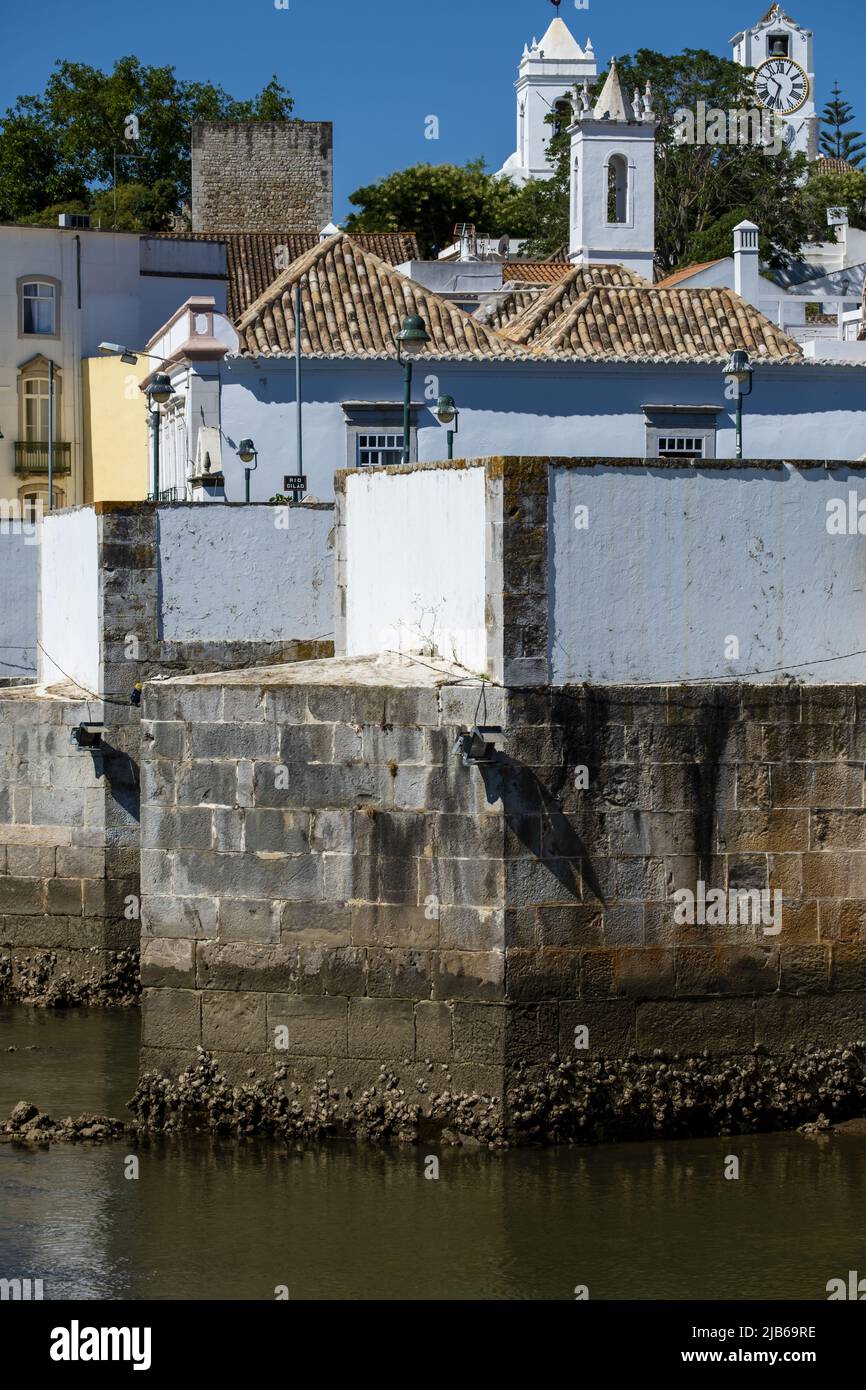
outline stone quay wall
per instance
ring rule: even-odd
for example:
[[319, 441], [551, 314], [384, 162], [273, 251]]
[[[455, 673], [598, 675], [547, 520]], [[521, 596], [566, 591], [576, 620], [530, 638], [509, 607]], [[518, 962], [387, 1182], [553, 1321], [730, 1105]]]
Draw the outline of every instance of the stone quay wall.
[[270, 122], [232, 122], [194, 123], [192, 138], [192, 231], [209, 233], [263, 231], [272, 232], [319, 231], [331, 221], [333, 208], [333, 128], [331, 123], [289, 120]]
[[[661, 686], [509, 690], [443, 675], [412, 681], [379, 663], [333, 660], [276, 672], [166, 682], [146, 689], [142, 819], [143, 1066], [175, 1073], [204, 1045], [236, 1079], [281, 1065], [302, 1085], [332, 1070], [336, 1087], [370, 1085], [383, 1063], [410, 1080], [428, 1064], [447, 1069], [450, 1087], [504, 1095], [516, 1069], [543, 1069], [550, 1056], [604, 1057], [780, 1052], [866, 1039], [866, 696], [859, 687]], [[781, 931], [768, 935], [761, 920], [677, 923], [674, 893], [707, 889], [781, 893]], [[466, 768], [452, 750], [456, 735], [477, 723], [492, 730], [490, 761]]]
[[0, 996], [63, 1000], [108, 976], [123, 993], [128, 971], [116, 972], [114, 952], [138, 953], [138, 851], [111, 824], [110, 806], [115, 798], [124, 805], [137, 798], [137, 776], [128, 758], [109, 748], [91, 751], [79, 748], [70, 738], [74, 725], [103, 718], [99, 702], [35, 694], [31, 688], [0, 691]]
[[[138, 955], [140, 933], [139, 904], [141, 709], [130, 701], [137, 684], [174, 674], [298, 660], [331, 653], [331, 640], [248, 640], [227, 632], [225, 641], [163, 637], [158, 512], [151, 504], [100, 504], [96, 505], [96, 574], [98, 657], [92, 700], [74, 686], [0, 688], [0, 909], [0, 989], [37, 997], [61, 990], [65, 978], [78, 986], [112, 968], [109, 952], [122, 950]], [[103, 724], [102, 749], [89, 751], [70, 740], [73, 726], [89, 722]], [[56, 680], [59, 672], [40, 651], [43, 675]], [[198, 570], [221, 561], [215, 552], [195, 559]], [[124, 971], [118, 987], [125, 993], [130, 972]], [[66, 668], [67, 655], [50, 652]]]

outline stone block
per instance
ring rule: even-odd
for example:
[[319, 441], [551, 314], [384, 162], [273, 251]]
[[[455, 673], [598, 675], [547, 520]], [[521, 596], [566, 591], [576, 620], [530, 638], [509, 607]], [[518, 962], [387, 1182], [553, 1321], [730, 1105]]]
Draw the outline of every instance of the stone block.
[[467, 907], [446, 904], [440, 910], [439, 924], [441, 946], [446, 950], [469, 951], [501, 950], [505, 945], [505, 915], [502, 909], [491, 907]]
[[681, 996], [698, 996], [708, 994], [732, 994], [737, 995], [771, 993], [779, 988], [779, 952], [773, 948], [738, 946], [720, 946], [716, 947], [684, 947], [676, 949], [676, 993]]
[[265, 946], [248, 942], [200, 942], [197, 947], [197, 986], [205, 990], [276, 992], [288, 993], [296, 990], [298, 982], [298, 953], [295, 948], [278, 945]]
[[506, 1026], [510, 1027], [513, 1011], [507, 1011], [503, 1004], [458, 1002], [453, 1005], [453, 1054], [456, 1061], [489, 1064], [502, 1064], [505, 1058], [506, 1036]]
[[366, 956], [363, 948], [348, 946], [333, 946], [326, 944], [301, 944], [298, 948], [297, 992], [302, 995], [322, 994], [344, 996], [366, 994]]
[[350, 908], [352, 944], [383, 947], [402, 947], [416, 949], [433, 949], [439, 945], [440, 933], [439, 909], [433, 904], [421, 908], [412, 904], [361, 904], [351, 903]]
[[[785, 944], [780, 951], [781, 971], [780, 988], [785, 994], [819, 993], [830, 989], [831, 952], [829, 944], [808, 944], [789, 945]], [[859, 986], [866, 989], [866, 976]]]
[[440, 951], [439, 974], [435, 984], [434, 997], [441, 1000], [462, 999], [497, 1002], [504, 998], [505, 988], [505, 951]]
[[219, 938], [221, 942], [250, 942], [262, 944], [280, 944], [280, 904], [268, 900], [244, 899], [236, 900], [221, 898], [219, 904]]
[[[691, 1001], [670, 1000], [638, 1002], [636, 1013], [636, 1048], [641, 1055], [647, 1056], [658, 1050], [667, 1055], [695, 1056], [706, 1050], [715, 1055], [725, 1055], [751, 1052], [755, 1042], [755, 1001], [748, 999], [732, 999], [721, 1001]], [[766, 1001], [760, 999], [756, 1007], [761, 1008]]]
[[236, 804], [237, 782], [237, 765], [233, 763], [207, 762], [202, 761], [180, 767], [177, 785], [177, 801], [180, 806], [194, 807], [202, 805], [215, 805], [232, 807]]
[[180, 897], [172, 895], [150, 895], [143, 896], [141, 908], [142, 928], [143, 936], [152, 936], [158, 938], [186, 938], [198, 940], [211, 939], [217, 937], [217, 902], [214, 898], [198, 897]]
[[277, 1029], [286, 1028], [288, 1037], [287, 1054], [318, 1058], [348, 1057], [347, 1031], [348, 999], [326, 996], [307, 997], [270, 994], [267, 1003], [268, 1044], [270, 1051], [274, 1050]]
[[280, 940], [284, 946], [298, 945], [304, 943], [337, 946], [350, 944], [350, 930], [351, 916], [350, 911], [345, 905], [331, 902], [286, 902], [279, 905], [281, 912], [280, 921], [281, 925]]
[[[45, 902], [46, 890], [44, 881], [36, 879], [5, 876], [0, 878], [0, 914], [12, 914], [16, 915], [41, 914], [45, 911]], [[80, 885], [78, 912], [80, 913]]]
[[264, 1053], [268, 1044], [267, 1021], [267, 1002], [264, 994], [227, 992], [213, 992], [202, 996], [202, 1044], [205, 1048], [226, 1051]]
[[193, 1047], [201, 1045], [201, 995], [192, 990], [146, 988], [142, 995], [142, 1045], [146, 1047], [174, 1048]]
[[9, 845], [5, 871], [11, 876], [21, 878], [51, 878], [55, 875], [57, 850], [53, 846], [28, 845]]
[[[636, 1002], [630, 999], [612, 999], [602, 1003], [589, 1000], [559, 1003], [559, 1056], [579, 1059], [595, 1057], [626, 1057], [636, 1050]], [[585, 1041], [587, 1047], [577, 1046]]]
[[422, 1000], [414, 1004], [415, 1026], [415, 1056], [417, 1060], [437, 1062], [449, 1062], [452, 1056], [452, 1006], [446, 1003]]
[[372, 998], [355, 998], [349, 1000], [348, 1026], [348, 1055], [386, 1061], [397, 1061], [415, 1056], [415, 1037], [414, 1006], [411, 1000]]
[[529, 1002], [578, 997], [580, 990], [581, 954], [580, 950], [545, 947], [533, 949], [514, 947], [508, 949], [506, 955], [506, 974], [507, 996], [510, 1001]]
[[143, 986], [182, 989], [193, 989], [195, 982], [194, 942], [186, 940], [149, 938], [141, 943], [141, 977]]
[[766, 1047], [769, 1051], [800, 1050], [805, 1046], [828, 1047], [866, 1041], [866, 991], [825, 995], [803, 996], [780, 995], [756, 1000], [756, 1042]]

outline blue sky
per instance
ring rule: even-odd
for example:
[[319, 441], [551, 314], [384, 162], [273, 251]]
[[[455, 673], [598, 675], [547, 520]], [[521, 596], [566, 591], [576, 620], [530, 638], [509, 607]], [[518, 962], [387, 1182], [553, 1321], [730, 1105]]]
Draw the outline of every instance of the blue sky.
[[[276, 72], [295, 97], [298, 117], [333, 120], [335, 128], [335, 211], [338, 221], [349, 211], [348, 193], [394, 170], [420, 161], [461, 163], [482, 154], [494, 169], [513, 151], [515, 132], [513, 81], [524, 42], [541, 35], [555, 12], [549, 0], [318, 0], [289, 0], [288, 10], [276, 10], [273, 0], [182, 0], [162, 5], [134, 0], [39, 0], [39, 5], [7, 4], [0, 31], [0, 106], [4, 109], [19, 93], [40, 91], [57, 57], [108, 67], [128, 52], [151, 64], [172, 63], [183, 78], [216, 81], [238, 98], [250, 96]], [[612, 55], [645, 46], [671, 53], [701, 46], [728, 56], [730, 35], [761, 17], [770, 0], [734, 0], [723, 5], [696, 5], [693, 0], [589, 0], [589, 8], [578, 10], [573, 0], [563, 0], [561, 14], [582, 44], [590, 34], [600, 65]], [[815, 31], [817, 99], [821, 108], [837, 77], [862, 126], [866, 120], [861, 68], [866, 40], [866, 5], [860, 0], [790, 0], [789, 14]], [[440, 120], [440, 140], [425, 140], [425, 117], [435, 114]]]

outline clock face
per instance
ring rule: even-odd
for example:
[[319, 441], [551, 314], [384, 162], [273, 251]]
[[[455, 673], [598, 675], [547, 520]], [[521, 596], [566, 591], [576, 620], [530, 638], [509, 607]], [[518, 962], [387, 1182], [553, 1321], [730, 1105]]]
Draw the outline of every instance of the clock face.
[[756, 98], [763, 106], [779, 115], [790, 115], [802, 107], [808, 98], [810, 89], [808, 76], [798, 63], [789, 58], [769, 58], [756, 69], [754, 80]]

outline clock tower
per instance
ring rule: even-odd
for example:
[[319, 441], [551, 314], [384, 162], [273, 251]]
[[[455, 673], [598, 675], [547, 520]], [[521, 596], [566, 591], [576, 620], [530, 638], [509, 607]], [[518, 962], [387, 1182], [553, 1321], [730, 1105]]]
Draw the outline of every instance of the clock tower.
[[742, 66], [755, 69], [755, 103], [773, 112], [784, 121], [786, 145], [791, 152], [803, 152], [810, 159], [817, 158], [818, 119], [815, 106], [813, 44], [813, 31], [803, 28], [782, 10], [779, 4], [773, 4], [757, 24], [735, 35], [731, 40], [733, 60]]

